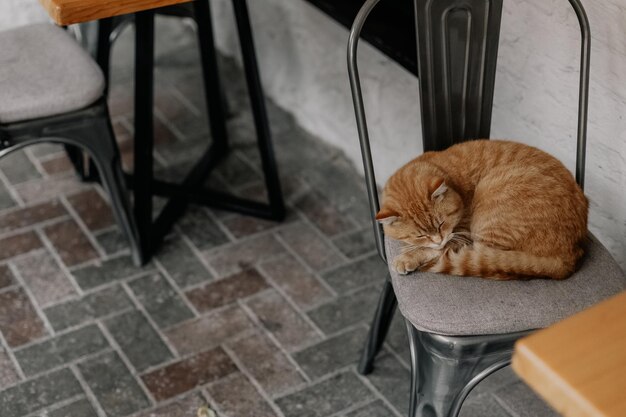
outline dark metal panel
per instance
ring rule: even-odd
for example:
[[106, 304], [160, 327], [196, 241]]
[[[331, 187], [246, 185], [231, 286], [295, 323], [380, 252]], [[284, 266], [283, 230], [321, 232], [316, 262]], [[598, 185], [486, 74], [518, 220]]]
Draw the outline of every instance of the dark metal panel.
[[424, 150], [442, 150], [460, 141], [489, 137], [502, 6], [502, 0], [415, 0], [415, 11], [417, 26], [417, 44], [420, 91], [421, 97]]

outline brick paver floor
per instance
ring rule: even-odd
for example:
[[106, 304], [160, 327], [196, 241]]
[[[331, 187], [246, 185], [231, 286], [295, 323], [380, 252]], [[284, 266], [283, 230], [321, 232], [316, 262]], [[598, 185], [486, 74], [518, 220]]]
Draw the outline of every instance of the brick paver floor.
[[[112, 217], [106, 196], [99, 186], [78, 182], [61, 148], [47, 145], [22, 150], [0, 161], [0, 416], [5, 417], [32, 416], [71, 417], [165, 416], [170, 417], [196, 416], [199, 408], [206, 405], [224, 417], [397, 417], [407, 415], [409, 371], [408, 348], [403, 325], [398, 316], [373, 374], [363, 378], [354, 370], [386, 271], [375, 253], [361, 178], [341, 153], [301, 129], [287, 112], [269, 103], [277, 156], [289, 210], [287, 220], [281, 224], [192, 206], [152, 261], [144, 268], [134, 268]], [[161, 177], [177, 179], [209, 141], [193, 32], [178, 20], [158, 20], [156, 115], [157, 169]], [[228, 124], [234, 150], [211, 178], [211, 185], [240, 195], [265, 198], [241, 73], [230, 59], [221, 60], [231, 116]], [[132, 122], [132, 37], [128, 30], [115, 46], [110, 106], [116, 132], [128, 170]], [[464, 415], [487, 416], [506, 415], [501, 389], [508, 373], [495, 377], [470, 401]], [[519, 383], [517, 399], [530, 395]]]

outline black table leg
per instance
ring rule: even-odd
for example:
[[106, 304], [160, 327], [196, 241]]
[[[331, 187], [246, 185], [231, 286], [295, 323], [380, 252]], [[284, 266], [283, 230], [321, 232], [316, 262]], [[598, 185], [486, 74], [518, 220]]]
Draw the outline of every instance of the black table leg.
[[145, 11], [135, 14], [136, 33], [135, 56], [135, 78], [134, 153], [134, 168], [133, 181], [134, 203], [134, 213], [140, 237], [140, 242], [143, 259], [149, 259], [152, 251], [152, 209], [153, 155], [153, 87], [154, 41], [154, 11]]
[[274, 155], [264, 95], [258, 68], [254, 43], [246, 0], [233, 0], [233, 5], [238, 31], [247, 82], [257, 136], [257, 140], [261, 158], [269, 200], [271, 217], [277, 220], [284, 218], [285, 210], [278, 172]]

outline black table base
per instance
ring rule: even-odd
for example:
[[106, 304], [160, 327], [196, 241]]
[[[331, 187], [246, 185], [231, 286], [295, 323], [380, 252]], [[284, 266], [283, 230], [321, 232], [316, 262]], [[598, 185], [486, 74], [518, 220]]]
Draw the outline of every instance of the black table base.
[[[233, 0], [233, 4], [259, 149], [269, 202], [261, 203], [209, 189], [203, 186], [211, 172], [229, 151], [223, 95], [219, 74], [209, 4], [207, 0], [197, 0], [192, 3], [194, 17], [198, 26], [198, 34], [205, 94], [208, 109], [212, 143], [208, 144], [206, 153], [202, 155], [181, 183], [177, 184], [156, 180], [153, 171], [153, 147], [154, 19], [155, 11], [146, 11], [135, 14], [136, 36], [135, 69], [135, 117], [134, 174], [128, 177], [128, 182], [133, 191], [134, 199], [134, 213], [139, 231], [143, 262], [147, 261], [178, 219], [183, 215], [188, 204], [192, 203], [278, 221], [285, 217], [285, 208], [273, 149], [264, 96], [258, 68], [246, 0]], [[170, 197], [168, 201], [154, 221], [152, 199], [154, 195]]]

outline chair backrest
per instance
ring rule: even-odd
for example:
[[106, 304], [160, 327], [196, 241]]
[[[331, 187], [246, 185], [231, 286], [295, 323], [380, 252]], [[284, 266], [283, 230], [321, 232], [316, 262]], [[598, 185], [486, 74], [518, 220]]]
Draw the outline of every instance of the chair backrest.
[[489, 137], [502, 7], [502, 0], [415, 0], [418, 58], [418, 69], [422, 111], [423, 147], [425, 151], [442, 150], [456, 143], [472, 139]]
[[[442, 150], [456, 143], [468, 140], [489, 137], [502, 7], [502, 0], [414, 0], [416, 21], [417, 53], [423, 132], [423, 147], [425, 151]], [[366, 0], [354, 21], [348, 43], [348, 68], [371, 212], [377, 247], [381, 257], [386, 260], [382, 229], [374, 219], [379, 207], [377, 187], [372, 159], [357, 62], [357, 48], [360, 33], [368, 15], [380, 0]], [[583, 188], [585, 160], [590, 54], [590, 31], [587, 17], [580, 0], [568, 0], [577, 15], [581, 31], [581, 58], [579, 91], [576, 181]]]

